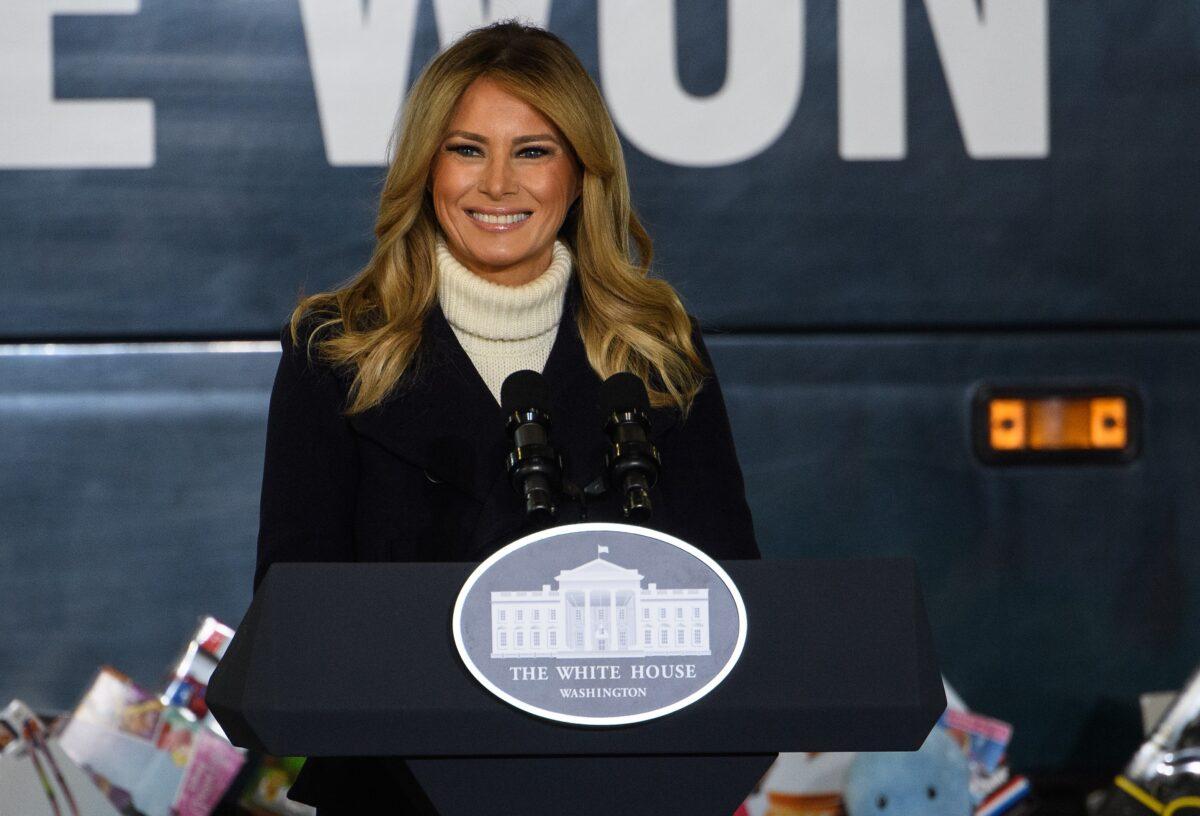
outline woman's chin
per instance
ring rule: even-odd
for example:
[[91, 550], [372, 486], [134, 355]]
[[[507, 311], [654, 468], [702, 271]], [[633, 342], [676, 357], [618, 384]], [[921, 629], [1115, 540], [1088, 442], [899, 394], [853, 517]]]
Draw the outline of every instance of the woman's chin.
[[473, 241], [468, 244], [464, 265], [474, 271], [489, 275], [512, 271], [529, 265], [546, 253], [547, 247], [530, 247], [527, 242], [511, 242], [500, 240], [494, 241], [486, 239], [482, 241]]

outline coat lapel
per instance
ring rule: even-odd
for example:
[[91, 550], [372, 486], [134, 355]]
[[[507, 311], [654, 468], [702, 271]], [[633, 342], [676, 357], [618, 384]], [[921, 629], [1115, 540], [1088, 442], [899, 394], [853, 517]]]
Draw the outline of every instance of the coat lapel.
[[[383, 404], [350, 419], [353, 427], [397, 456], [421, 468], [429, 477], [452, 485], [484, 502], [505, 476], [504, 459], [510, 449], [502, 410], [453, 333], [440, 308], [435, 306], [428, 316], [414, 374]], [[555, 427], [551, 437], [561, 454], [571, 447], [578, 451], [576, 467], [567, 466], [577, 479], [590, 478], [602, 470], [604, 438], [600, 424], [599, 399], [600, 379], [589, 365], [574, 317], [581, 296], [574, 278], [568, 288], [563, 316], [543, 373], [549, 386]], [[676, 410], [651, 408], [651, 439], [658, 439], [677, 422]]]
[[435, 306], [428, 316], [414, 371], [384, 404], [350, 419], [356, 430], [388, 449], [391, 453], [421, 468], [431, 479], [446, 482], [482, 501], [491, 490], [497, 478], [504, 473], [503, 461], [508, 448], [501, 409], [460, 344], [439, 308]]

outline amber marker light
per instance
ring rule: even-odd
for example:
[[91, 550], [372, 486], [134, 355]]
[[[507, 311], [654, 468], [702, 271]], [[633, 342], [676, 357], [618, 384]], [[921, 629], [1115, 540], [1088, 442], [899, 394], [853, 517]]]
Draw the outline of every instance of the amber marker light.
[[1093, 448], [1120, 449], [1128, 445], [1128, 404], [1124, 397], [1099, 397], [1089, 400], [1090, 416], [1090, 437]]
[[984, 461], [992, 464], [1083, 463], [1116, 463], [1128, 461], [1136, 456], [1140, 410], [1136, 392], [1126, 387], [1114, 388], [1067, 386], [1060, 388], [1041, 386], [1025, 388], [986, 386], [978, 389], [974, 402], [974, 436], [976, 452]]
[[1026, 404], [1024, 400], [1016, 399], [993, 399], [988, 402], [989, 415], [990, 445], [994, 450], [1021, 450], [1027, 446], [1026, 422]]

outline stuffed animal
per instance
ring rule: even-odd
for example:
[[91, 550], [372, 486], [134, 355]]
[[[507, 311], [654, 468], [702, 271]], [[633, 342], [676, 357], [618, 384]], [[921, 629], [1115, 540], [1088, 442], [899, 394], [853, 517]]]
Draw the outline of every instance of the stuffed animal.
[[917, 752], [859, 753], [850, 767], [844, 794], [846, 816], [971, 816], [973, 808], [969, 790], [969, 766], [964, 752], [942, 728], [936, 726]]

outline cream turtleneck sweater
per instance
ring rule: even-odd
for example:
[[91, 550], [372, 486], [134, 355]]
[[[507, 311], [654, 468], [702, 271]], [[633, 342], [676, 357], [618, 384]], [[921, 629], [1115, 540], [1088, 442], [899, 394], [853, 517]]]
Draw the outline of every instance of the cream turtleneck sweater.
[[440, 237], [437, 246], [438, 300], [448, 323], [498, 403], [502, 384], [506, 377], [517, 370], [527, 369], [542, 372], [552, 348], [563, 311], [565, 291], [572, 271], [572, 259], [569, 249], [560, 241], [555, 242], [551, 263], [544, 273], [529, 283], [517, 286], [505, 286], [488, 281], [466, 268], [453, 257]]

